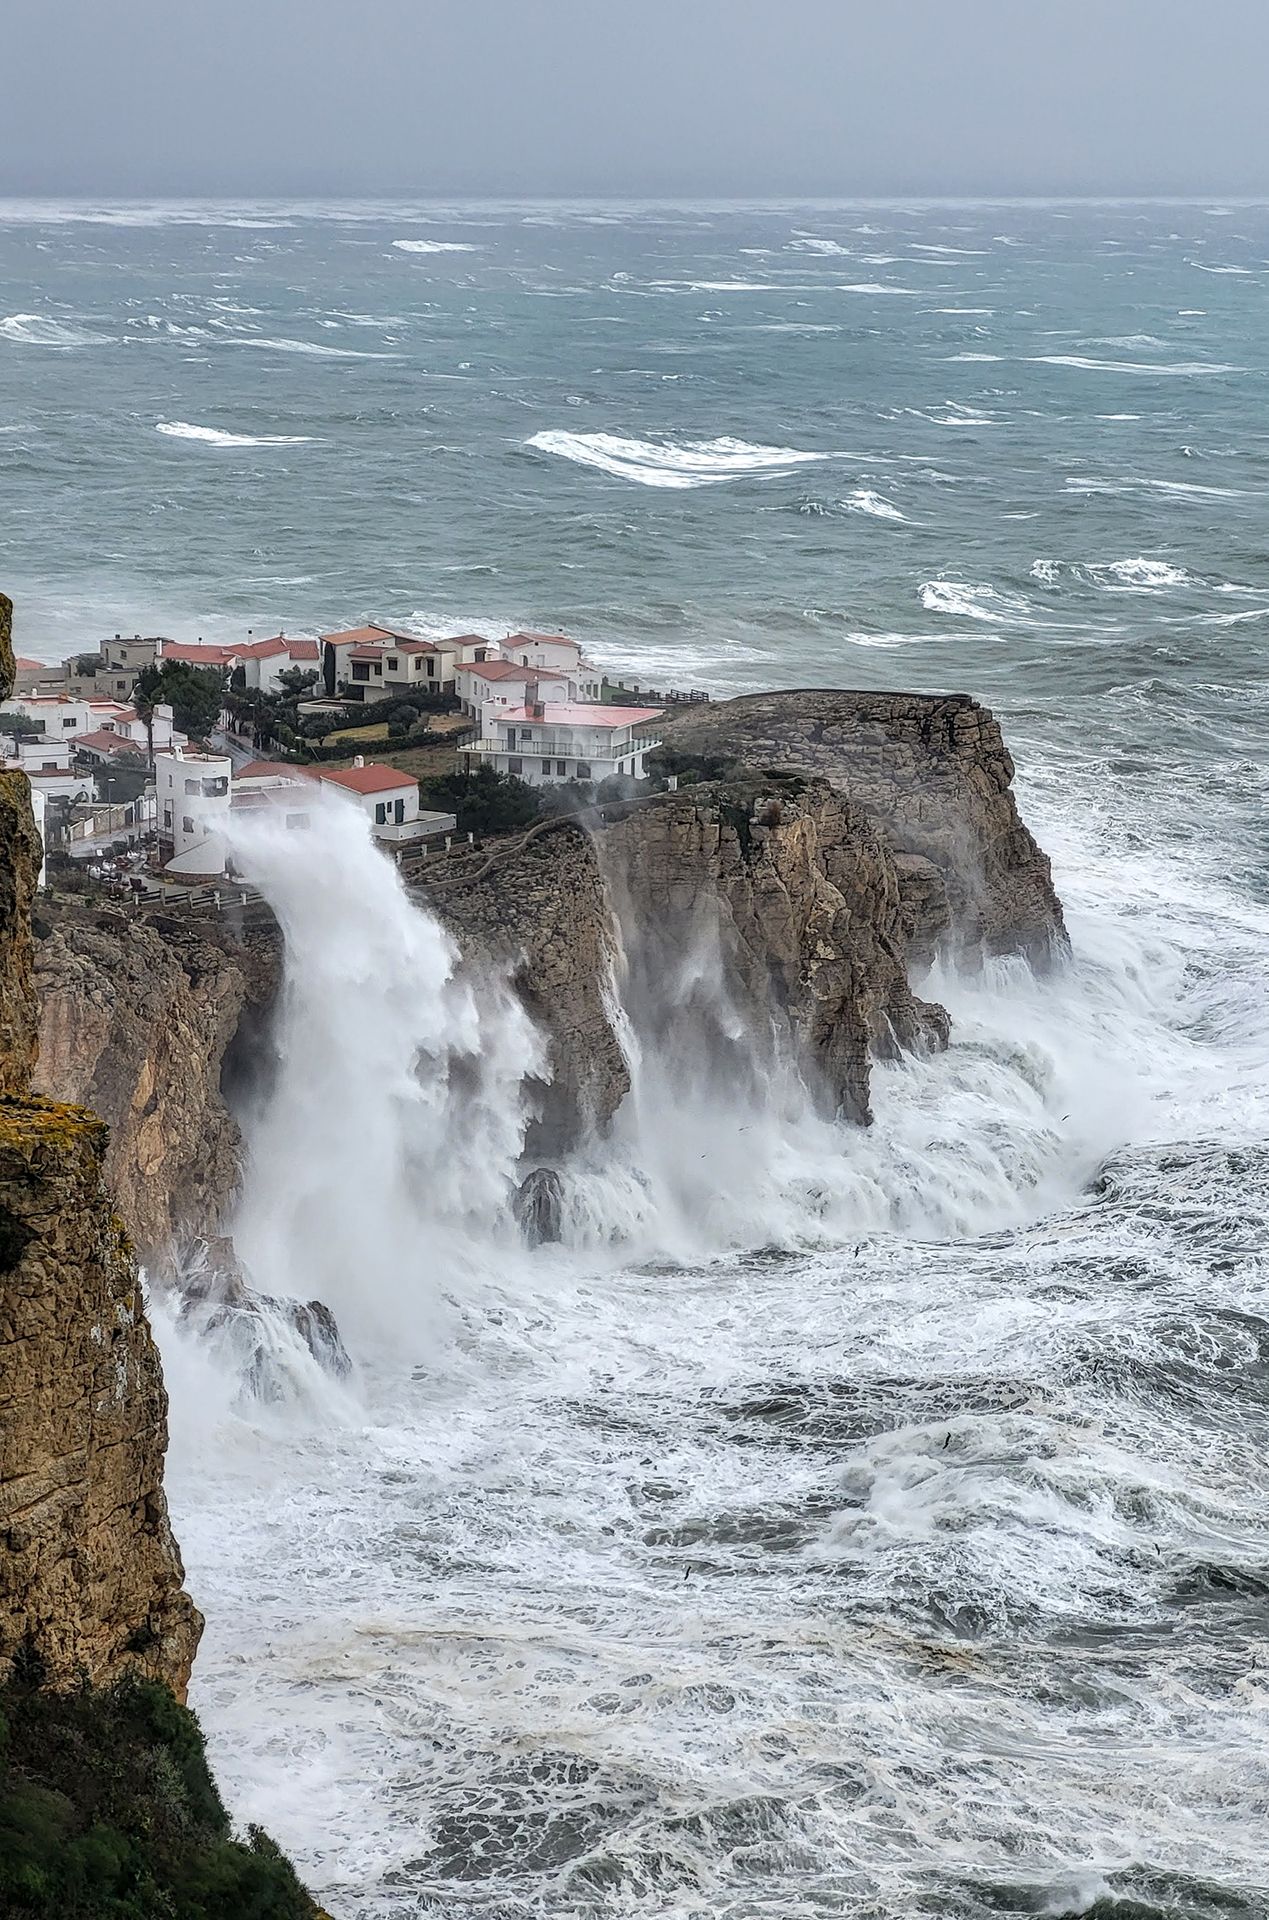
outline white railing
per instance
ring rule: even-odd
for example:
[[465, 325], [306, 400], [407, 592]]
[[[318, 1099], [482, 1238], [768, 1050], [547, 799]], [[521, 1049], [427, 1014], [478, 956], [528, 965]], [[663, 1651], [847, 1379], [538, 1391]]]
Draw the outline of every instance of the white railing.
[[517, 739], [513, 746], [506, 739], [482, 738], [461, 747], [459, 751], [483, 757], [510, 754], [528, 759], [541, 758], [592, 761], [614, 761], [660, 746], [660, 737], [624, 734], [620, 732], [606, 733], [592, 743], [574, 736], [559, 736], [534, 732], [528, 741]]

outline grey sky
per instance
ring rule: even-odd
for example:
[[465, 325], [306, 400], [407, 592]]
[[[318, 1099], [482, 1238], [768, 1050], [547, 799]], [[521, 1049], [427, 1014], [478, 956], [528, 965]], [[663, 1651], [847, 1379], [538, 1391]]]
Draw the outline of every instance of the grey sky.
[[0, 192], [157, 195], [388, 192], [810, 194], [1101, 192], [1269, 192], [1269, 118], [1262, 99], [1269, 68], [1269, 0], [747, 0], [2, 0], [0, 71], [4, 75]]

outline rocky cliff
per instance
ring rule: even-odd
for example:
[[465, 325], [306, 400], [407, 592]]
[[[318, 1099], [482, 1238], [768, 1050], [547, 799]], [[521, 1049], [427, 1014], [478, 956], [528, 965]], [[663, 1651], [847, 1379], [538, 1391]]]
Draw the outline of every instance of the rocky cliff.
[[[23, 780], [7, 776], [0, 821], [0, 980], [4, 981], [0, 1033], [0, 1433], [0, 1682], [17, 1669], [59, 1683], [111, 1680], [128, 1667], [165, 1681], [183, 1695], [202, 1622], [182, 1587], [182, 1565], [170, 1531], [162, 1483], [167, 1411], [159, 1361], [142, 1304], [129, 1239], [102, 1184], [106, 1130], [92, 1113], [35, 1097], [27, 1090], [37, 1045], [29, 910], [40, 858]], [[11, 604], [0, 596], [0, 691], [12, 685]]]
[[825, 690], [766, 693], [682, 710], [666, 718], [665, 765], [718, 772], [736, 767], [800, 769], [824, 776], [868, 816], [895, 856], [909, 956], [916, 965], [945, 945], [958, 955], [1019, 953], [1041, 966], [1066, 944], [1062, 908], [1052, 884], [1050, 864], [1021, 819], [1012, 792], [1014, 767], [994, 715], [967, 696]]
[[44, 917], [36, 947], [35, 974], [39, 1000], [39, 1058], [33, 1086], [51, 1098], [89, 1105], [109, 1126], [104, 1175], [143, 1258], [152, 1262], [175, 1242], [213, 1229], [238, 1182], [240, 1135], [220, 1089], [223, 1064], [252, 996], [271, 990], [257, 955], [212, 944], [188, 924], [169, 919], [156, 926], [125, 912], [63, 908]]

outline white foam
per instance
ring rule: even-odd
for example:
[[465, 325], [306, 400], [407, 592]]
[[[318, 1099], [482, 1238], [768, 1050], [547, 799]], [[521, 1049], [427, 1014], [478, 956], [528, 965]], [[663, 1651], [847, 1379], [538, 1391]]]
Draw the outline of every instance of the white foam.
[[455, 253], [469, 253], [484, 250], [475, 243], [435, 241], [426, 239], [395, 239], [391, 244], [397, 250], [408, 253], [427, 255]]
[[920, 584], [919, 595], [923, 607], [929, 611], [966, 618], [985, 623], [1031, 621], [1031, 610], [1024, 596], [1001, 591], [986, 584], [977, 584], [954, 580], [932, 580]]
[[946, 356], [948, 363], [996, 363], [1002, 361], [1004, 356], [987, 352], [968, 351]]
[[306, 444], [311, 442], [312, 437], [303, 435], [254, 435], [238, 433], [178, 421], [156, 423], [156, 431], [169, 437], [199, 442], [222, 447], [272, 446]]
[[286, 338], [258, 337], [235, 337], [218, 343], [227, 346], [289, 353], [305, 356], [330, 359], [361, 360], [392, 360], [400, 357], [398, 353], [344, 348]]
[[874, 491], [863, 489], [858, 489], [849, 494], [843, 503], [850, 511], [893, 522], [904, 522], [907, 518], [896, 505]]
[[1199, 262], [1191, 262], [1197, 269], [1214, 275], [1246, 276], [1252, 274], [1252, 269], [1238, 265], [1209, 265]]
[[1151, 375], [1162, 377], [1194, 377], [1242, 373], [1246, 369], [1232, 364], [1195, 362], [1152, 363], [1116, 360], [1104, 360], [1084, 355], [1058, 354], [1030, 356], [1029, 363], [1050, 365], [1082, 370]]
[[838, 283], [838, 290], [849, 293], [868, 295], [901, 296], [919, 297], [918, 290], [901, 286], [888, 285], [872, 282], [866, 283]]
[[16, 344], [64, 350], [97, 345], [111, 344], [110, 338], [85, 328], [45, 316], [20, 313], [0, 318], [0, 336]]
[[605, 433], [574, 433], [549, 429], [531, 436], [526, 444], [541, 451], [647, 486], [685, 489], [758, 474], [775, 474], [831, 458], [828, 454], [754, 444], [726, 437], [700, 442], [658, 442], [625, 438]]
[[1085, 571], [1099, 584], [1126, 591], [1145, 592], [1195, 584], [1193, 576], [1184, 569], [1165, 562], [1141, 557], [1135, 557], [1116, 562], [1089, 566]]

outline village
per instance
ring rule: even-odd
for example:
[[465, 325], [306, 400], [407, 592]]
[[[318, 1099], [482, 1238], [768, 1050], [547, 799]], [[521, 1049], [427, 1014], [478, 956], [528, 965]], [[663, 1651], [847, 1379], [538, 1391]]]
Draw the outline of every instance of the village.
[[378, 845], [404, 867], [469, 844], [478, 831], [526, 825], [544, 803], [580, 804], [595, 793], [629, 792], [643, 778], [668, 703], [707, 699], [705, 693], [656, 692], [602, 675], [579, 643], [563, 635], [521, 631], [496, 639], [472, 633], [432, 640], [393, 626], [366, 625], [310, 637], [248, 635], [236, 644], [118, 635], [57, 665], [19, 656], [13, 695], [0, 706], [0, 764], [26, 773], [47, 862], [74, 860], [93, 875], [117, 875], [138, 890], [208, 888], [233, 879], [233, 818], [271, 808], [288, 829], [311, 829], [329, 797], [360, 809]]

